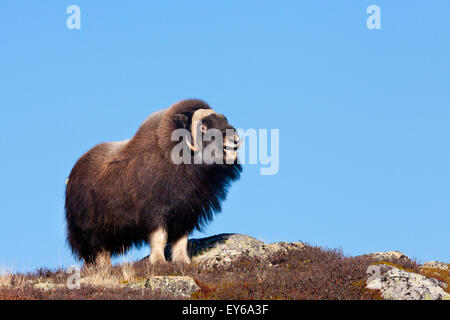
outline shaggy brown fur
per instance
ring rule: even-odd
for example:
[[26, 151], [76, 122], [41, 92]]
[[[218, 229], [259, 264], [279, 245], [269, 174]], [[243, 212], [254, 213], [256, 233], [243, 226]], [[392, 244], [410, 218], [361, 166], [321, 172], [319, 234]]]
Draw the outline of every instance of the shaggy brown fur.
[[[200, 100], [183, 100], [167, 109], [154, 113], [141, 126], [133, 138], [128, 141], [99, 144], [82, 156], [71, 171], [66, 189], [66, 198], [65, 202], [68, 240], [74, 254], [88, 262], [93, 262], [100, 253], [107, 252], [118, 254], [134, 245], [140, 245], [149, 240], [149, 235], [156, 230], [161, 229], [167, 231], [167, 242], [175, 242], [190, 233], [194, 228], [201, 229], [203, 225], [212, 219], [213, 213], [219, 211], [231, 182], [239, 178], [242, 167], [236, 162], [232, 164], [184, 164], [176, 165], [171, 160], [171, 150], [179, 141], [171, 141], [172, 131], [181, 127], [191, 128], [192, 114], [199, 109], [211, 109], [206, 103]], [[223, 116], [217, 115], [225, 126], [232, 129]], [[179, 119], [180, 115], [186, 122], [180, 123]]]

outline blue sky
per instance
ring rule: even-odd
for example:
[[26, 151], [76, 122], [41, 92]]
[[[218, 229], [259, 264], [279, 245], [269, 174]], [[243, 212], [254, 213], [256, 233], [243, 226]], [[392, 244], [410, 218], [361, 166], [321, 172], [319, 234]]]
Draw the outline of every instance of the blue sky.
[[[12, 267], [18, 271], [69, 265], [75, 262], [65, 241], [64, 210], [64, 183], [75, 161], [88, 149], [101, 142], [130, 138], [148, 115], [181, 99], [194, 97], [204, 99], [239, 128], [280, 129], [280, 171], [274, 176], [261, 176], [257, 165], [246, 165], [240, 181], [234, 184], [222, 211], [199, 237], [225, 232], [245, 233], [268, 242], [299, 240], [325, 247], [341, 247], [348, 256], [376, 251], [399, 250], [423, 262], [433, 260], [450, 261], [450, 2], [446, 1], [199, 1], [135, 1], [131, 3], [104, 1], [3, 1], [0, 7], [0, 105], [1, 109], [0, 162], [0, 266]], [[68, 30], [66, 8], [73, 3], [81, 7], [81, 30]], [[381, 30], [368, 30], [366, 9], [371, 3], [381, 7]], [[149, 252], [148, 248], [131, 251], [131, 257], [136, 260]]]

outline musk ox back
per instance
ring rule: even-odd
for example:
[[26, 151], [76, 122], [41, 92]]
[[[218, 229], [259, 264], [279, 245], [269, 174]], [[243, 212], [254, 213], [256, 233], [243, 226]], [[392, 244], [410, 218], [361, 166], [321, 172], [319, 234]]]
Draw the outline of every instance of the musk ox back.
[[[185, 100], [175, 104], [169, 108], [152, 114], [141, 126], [133, 138], [125, 141], [102, 143], [91, 149], [78, 160], [71, 172], [67, 183], [65, 202], [67, 229], [67, 240], [74, 254], [88, 263], [110, 263], [110, 255], [119, 254], [133, 246], [149, 242], [151, 247], [150, 262], [164, 262], [164, 249], [167, 242], [172, 243], [172, 260], [190, 262], [187, 252], [187, 237], [195, 229], [201, 229], [203, 225], [212, 219], [214, 213], [220, 211], [222, 202], [225, 198], [231, 182], [239, 178], [242, 168], [237, 162], [237, 149], [239, 145], [239, 138], [225, 117], [212, 110], [205, 102], [198, 100]], [[215, 144], [214, 154], [227, 161], [208, 163], [195, 161], [204, 149]], [[173, 162], [175, 147], [182, 149], [183, 159], [193, 160], [180, 163]], [[201, 139], [211, 131], [219, 132], [222, 139]], [[187, 133], [174, 140], [173, 133], [179, 131]]]

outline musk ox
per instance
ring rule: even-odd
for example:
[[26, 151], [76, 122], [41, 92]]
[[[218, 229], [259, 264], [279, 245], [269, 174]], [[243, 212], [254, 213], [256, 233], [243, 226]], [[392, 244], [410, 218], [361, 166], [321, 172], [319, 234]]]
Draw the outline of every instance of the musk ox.
[[[67, 240], [75, 256], [82, 259], [87, 263], [109, 264], [111, 255], [117, 255], [132, 247], [148, 242], [151, 248], [150, 263], [165, 262], [164, 250], [167, 243], [171, 243], [173, 261], [190, 263], [190, 259], [187, 252], [187, 236], [195, 229], [200, 229], [213, 218], [213, 214], [221, 210], [221, 203], [225, 198], [231, 182], [238, 179], [242, 170], [237, 160], [237, 149], [239, 145], [239, 137], [223, 115], [217, 113], [204, 101], [191, 99], [178, 102], [167, 109], [156, 112], [146, 119], [132, 139], [118, 142], [101, 143], [87, 152], [77, 161], [68, 178], [65, 196], [65, 206], [67, 229]], [[204, 162], [173, 163], [173, 148], [181, 146], [189, 159], [193, 159], [207, 147], [212, 145], [220, 147], [220, 157], [226, 161], [209, 164]], [[219, 131], [221, 139], [200, 139], [211, 130]], [[172, 135], [177, 129], [186, 131], [186, 137], [174, 139]]]

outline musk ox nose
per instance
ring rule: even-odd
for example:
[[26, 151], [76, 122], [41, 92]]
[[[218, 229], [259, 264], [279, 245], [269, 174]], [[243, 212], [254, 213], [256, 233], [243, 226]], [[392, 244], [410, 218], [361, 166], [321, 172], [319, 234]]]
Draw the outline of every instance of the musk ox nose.
[[235, 134], [234, 137], [234, 142], [235, 144], [239, 144], [240, 140], [240, 138], [238, 134]]
[[234, 134], [232, 137], [234, 143], [240, 146], [241, 142], [242, 144], [241, 139], [236, 130], [235, 129]]
[[231, 150], [236, 150], [241, 147], [242, 142], [238, 134], [236, 133], [234, 133], [234, 134], [226, 136], [224, 143], [226, 148], [227, 148]]
[[242, 144], [243, 140], [242, 142], [241, 139], [237, 133], [235, 134], [234, 135], [234, 143], [236, 147], [236, 149], [240, 148]]

